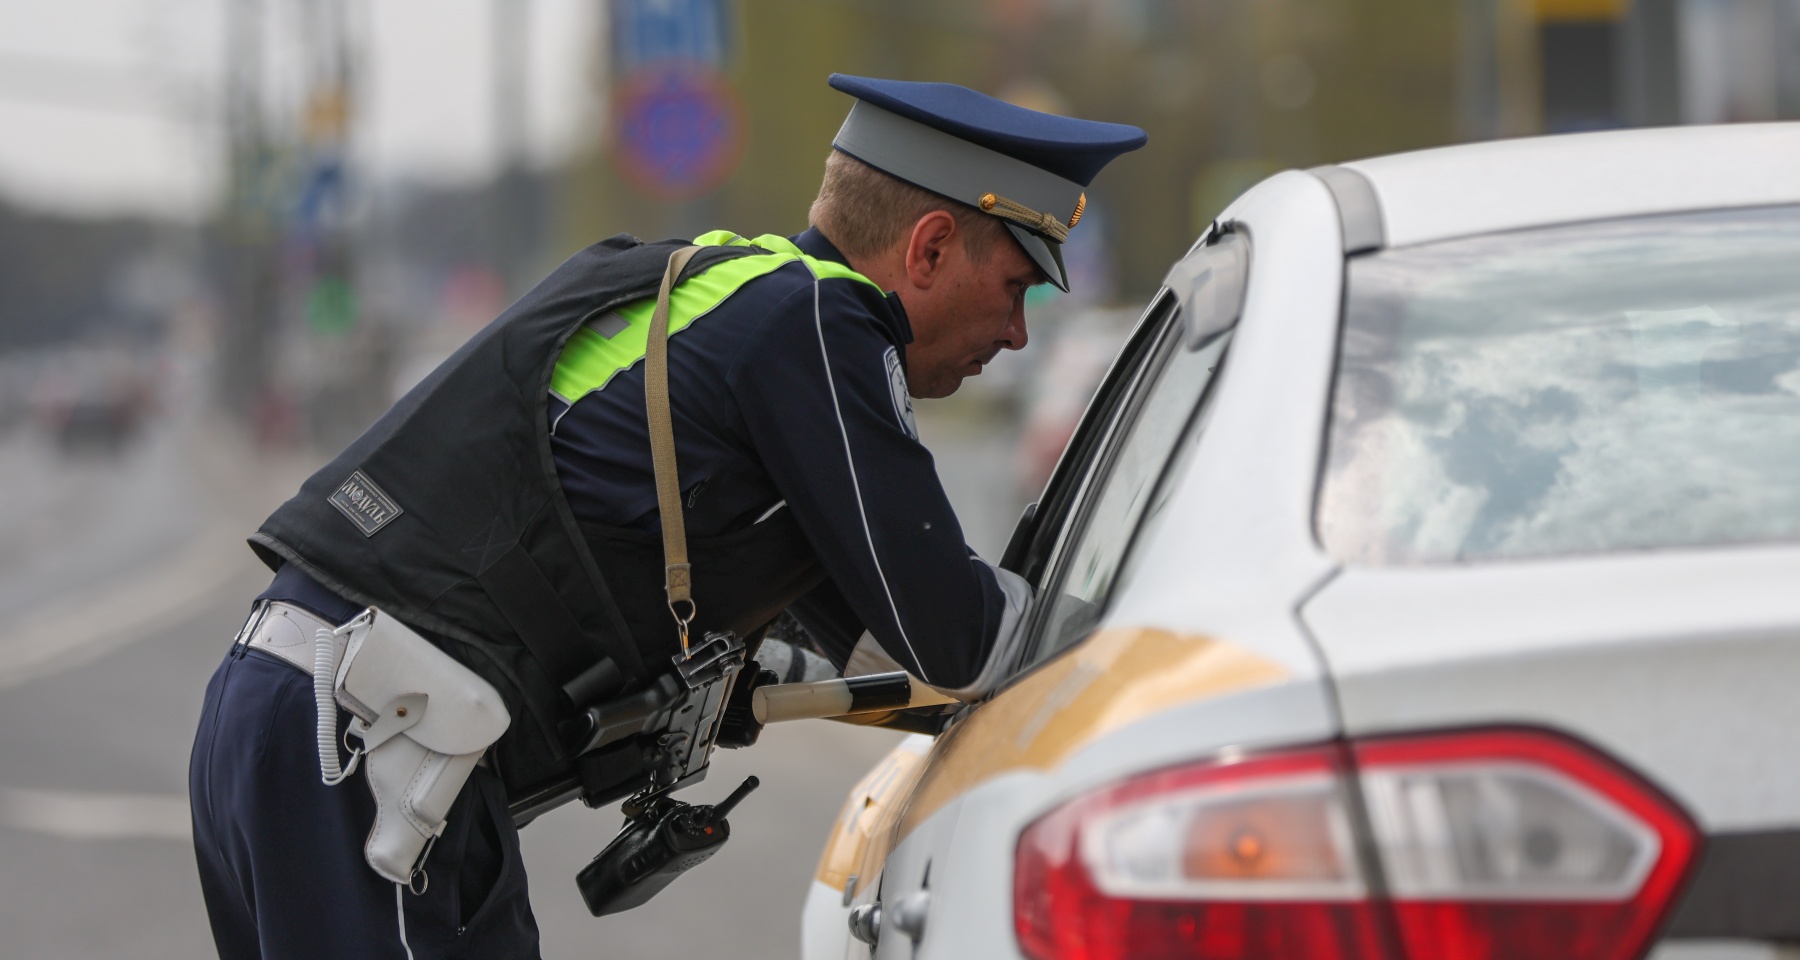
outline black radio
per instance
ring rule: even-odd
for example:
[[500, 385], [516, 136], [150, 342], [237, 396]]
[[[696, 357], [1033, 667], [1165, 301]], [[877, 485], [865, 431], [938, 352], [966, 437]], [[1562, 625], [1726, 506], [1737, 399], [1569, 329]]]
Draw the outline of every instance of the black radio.
[[708, 860], [731, 837], [727, 814], [760, 783], [755, 776], [747, 778], [730, 796], [716, 806], [693, 805], [674, 800], [665, 793], [632, 798], [621, 807], [628, 820], [618, 836], [578, 874], [577, 881], [583, 898], [593, 916], [605, 916], [642, 905], [687, 870]]
[[[758, 784], [753, 776], [718, 806], [693, 805], [672, 799], [673, 792], [704, 779], [726, 715], [726, 708], [746, 662], [745, 644], [732, 632], [712, 632], [686, 656], [674, 655], [671, 668], [640, 691], [589, 708], [563, 731], [572, 753], [604, 762], [583, 764], [583, 797], [595, 807], [629, 791], [634, 794], [621, 806], [627, 820], [619, 835], [577, 876], [578, 885], [591, 912], [599, 917], [643, 904], [685, 871], [707, 860], [730, 836], [727, 813]], [[604, 781], [591, 778], [604, 771]]]

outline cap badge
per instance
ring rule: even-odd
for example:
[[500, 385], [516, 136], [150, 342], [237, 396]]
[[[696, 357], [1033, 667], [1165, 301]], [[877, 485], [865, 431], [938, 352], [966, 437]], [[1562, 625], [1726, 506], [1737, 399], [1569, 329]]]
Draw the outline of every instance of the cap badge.
[[990, 192], [982, 195], [978, 202], [980, 209], [993, 215], [1020, 225], [1041, 234], [1046, 238], [1057, 243], [1066, 242], [1070, 227], [1063, 224], [1058, 218], [1038, 211], [1017, 202]]

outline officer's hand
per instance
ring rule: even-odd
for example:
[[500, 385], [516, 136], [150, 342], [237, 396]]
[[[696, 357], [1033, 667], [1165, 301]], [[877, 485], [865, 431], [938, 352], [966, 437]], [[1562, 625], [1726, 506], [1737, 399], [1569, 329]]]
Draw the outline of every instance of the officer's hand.
[[779, 677], [774, 671], [762, 669], [755, 660], [747, 662], [740, 674], [725, 708], [715, 745], [725, 748], [737, 748], [751, 746], [757, 741], [763, 725], [755, 719], [752, 708], [752, 692], [759, 686], [779, 683]]

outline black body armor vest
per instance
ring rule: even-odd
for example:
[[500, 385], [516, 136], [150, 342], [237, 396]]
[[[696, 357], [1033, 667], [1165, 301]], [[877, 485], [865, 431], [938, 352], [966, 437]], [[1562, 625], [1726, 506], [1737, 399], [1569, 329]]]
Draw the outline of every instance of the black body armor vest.
[[[648, 243], [621, 235], [581, 250], [457, 351], [267, 519], [249, 543], [271, 569], [292, 562], [326, 587], [357, 604], [376, 606], [431, 638], [503, 692], [514, 721], [491, 755], [520, 821], [579, 794], [596, 806], [629, 792], [643, 772], [630, 742], [575, 758], [560, 729], [579, 709], [639, 689], [665, 670], [679, 645], [661, 593], [661, 549], [614, 530], [581, 530], [562, 492], [548, 439], [547, 404], [552, 371], [567, 339], [589, 318], [655, 293], [677, 241]], [[824, 576], [798, 528], [784, 513], [730, 539], [714, 557], [747, 552], [758, 557], [757, 598], [714, 605], [703, 592], [710, 543], [693, 542], [700, 618], [694, 630], [732, 629], [747, 637]], [[700, 250], [682, 276], [692, 276], [727, 258], [763, 251], [722, 245]]]

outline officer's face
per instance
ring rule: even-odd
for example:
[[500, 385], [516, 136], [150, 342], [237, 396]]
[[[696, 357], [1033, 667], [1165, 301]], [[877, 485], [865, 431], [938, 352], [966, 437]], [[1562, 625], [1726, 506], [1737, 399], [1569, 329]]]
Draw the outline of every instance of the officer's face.
[[1045, 278], [1010, 234], [991, 244], [984, 259], [971, 258], [963, 247], [961, 232], [953, 231], [932, 253], [928, 283], [899, 290], [915, 337], [906, 350], [909, 393], [918, 398], [946, 397], [956, 391], [965, 377], [977, 375], [1002, 349], [1021, 349], [1028, 342], [1023, 306], [1025, 291]]

